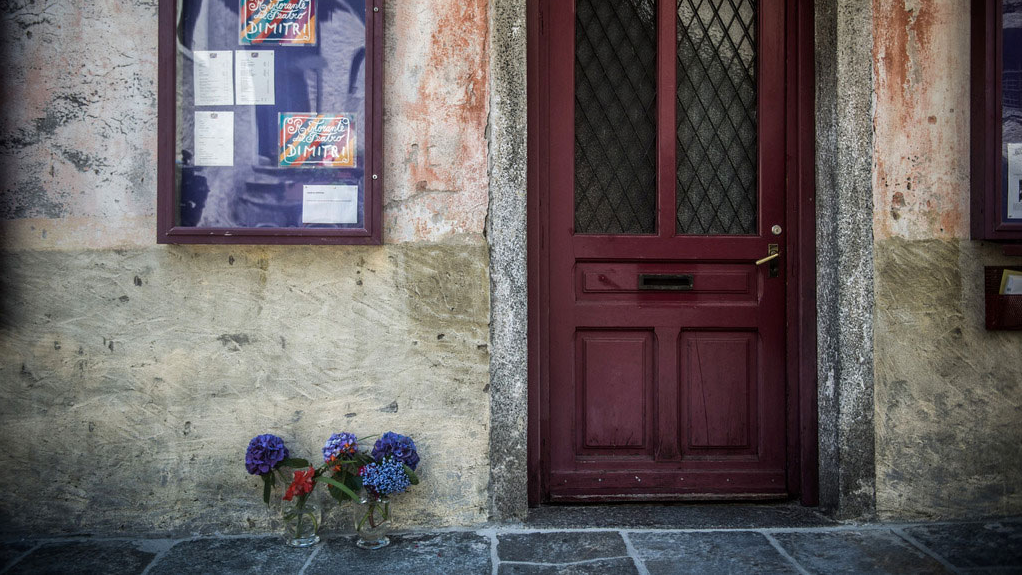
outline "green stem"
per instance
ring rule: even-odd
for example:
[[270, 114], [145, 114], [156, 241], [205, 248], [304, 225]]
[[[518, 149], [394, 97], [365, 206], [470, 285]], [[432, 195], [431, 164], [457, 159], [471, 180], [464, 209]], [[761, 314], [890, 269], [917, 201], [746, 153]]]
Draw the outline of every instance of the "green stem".
[[370, 529], [375, 529], [388, 520], [389, 516], [389, 501], [384, 503], [382, 516], [378, 522], [376, 519], [376, 513], [380, 502], [371, 499], [368, 504], [368, 510], [361, 520], [359, 522], [356, 529], [361, 532], [366, 522], [368, 521]]
[[300, 496], [295, 506], [296, 507], [297, 519], [295, 525], [294, 535], [296, 539], [300, 536], [301, 532], [302, 519], [304, 514], [303, 511], [305, 500], [305, 496]]
[[287, 522], [294, 520], [294, 528], [289, 530], [293, 535], [294, 538], [298, 538], [303, 537], [303, 532], [302, 527], [304, 516], [308, 515], [309, 520], [313, 522], [313, 535], [318, 531], [318, 523], [314, 513], [310, 512], [306, 513], [304, 509], [308, 495], [297, 497], [294, 510], [289, 512], [285, 513], [284, 517]]

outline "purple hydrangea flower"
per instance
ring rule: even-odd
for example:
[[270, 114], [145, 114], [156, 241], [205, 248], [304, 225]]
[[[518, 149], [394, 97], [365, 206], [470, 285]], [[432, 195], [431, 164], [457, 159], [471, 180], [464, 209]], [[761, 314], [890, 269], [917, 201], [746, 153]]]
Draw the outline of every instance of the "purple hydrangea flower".
[[420, 460], [413, 440], [409, 437], [392, 432], [386, 432], [381, 438], [377, 440], [371, 454], [376, 461], [381, 461], [386, 457], [390, 456], [415, 470]]
[[358, 448], [357, 443], [357, 437], [351, 433], [344, 432], [332, 434], [323, 448], [323, 454], [324, 462], [329, 462], [333, 459], [343, 456], [350, 456], [355, 454]]
[[247, 450], [245, 463], [248, 473], [262, 475], [268, 473], [290, 455], [282, 439], [272, 434], [265, 434], [254, 437], [250, 442]]
[[387, 457], [379, 461], [367, 464], [361, 468], [359, 473], [362, 479], [362, 485], [372, 497], [377, 498], [392, 494], [404, 492], [410, 485], [410, 480], [404, 469], [404, 463], [392, 457]]

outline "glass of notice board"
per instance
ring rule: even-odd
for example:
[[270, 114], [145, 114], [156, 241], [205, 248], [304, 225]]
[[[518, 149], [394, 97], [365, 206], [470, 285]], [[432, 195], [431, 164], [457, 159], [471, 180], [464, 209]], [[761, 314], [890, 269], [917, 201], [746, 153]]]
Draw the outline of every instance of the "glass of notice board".
[[1001, 204], [1002, 222], [1022, 223], [1022, 0], [1003, 0], [1002, 30], [1003, 46], [1001, 57], [1002, 69], [1001, 81], [1002, 89], [1001, 123], [1002, 129], [1002, 168], [1005, 175]]
[[381, 242], [382, 58], [382, 0], [160, 0], [159, 242], [164, 243], [377, 243]]

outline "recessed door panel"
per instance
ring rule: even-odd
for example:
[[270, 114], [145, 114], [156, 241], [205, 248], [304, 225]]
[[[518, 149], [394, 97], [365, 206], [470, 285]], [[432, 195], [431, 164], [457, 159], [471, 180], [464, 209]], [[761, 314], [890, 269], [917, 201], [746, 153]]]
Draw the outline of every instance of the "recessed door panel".
[[637, 454], [649, 451], [650, 442], [653, 388], [653, 333], [648, 331], [582, 331], [577, 334], [576, 357], [578, 364], [575, 374], [578, 378], [577, 387], [580, 398], [579, 427], [581, 443], [578, 452], [586, 455]]
[[714, 451], [721, 452], [750, 451], [755, 430], [755, 403], [758, 374], [756, 363], [756, 334], [752, 332], [686, 332], [681, 335], [680, 387], [685, 391], [683, 402], [684, 423], [682, 427], [685, 434], [688, 454], [705, 455]]

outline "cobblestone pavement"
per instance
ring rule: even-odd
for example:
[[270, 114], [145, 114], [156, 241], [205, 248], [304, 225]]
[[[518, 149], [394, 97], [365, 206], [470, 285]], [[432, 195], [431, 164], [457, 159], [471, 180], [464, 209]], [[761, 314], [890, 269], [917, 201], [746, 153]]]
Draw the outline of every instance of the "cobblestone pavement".
[[351, 535], [332, 535], [310, 549], [288, 549], [277, 536], [203, 536], [181, 539], [73, 537], [61, 538], [8, 537], [0, 543], [0, 573], [133, 574], [351, 573], [543, 575], [550, 574], [600, 574], [829, 573], [1022, 573], [1022, 518], [946, 523], [840, 525], [827, 521], [774, 521], [767, 527], [650, 528], [629, 526], [576, 528], [555, 525], [577, 522], [562, 515], [553, 520], [528, 521], [523, 526], [396, 534], [389, 547], [375, 551], [358, 550]]

